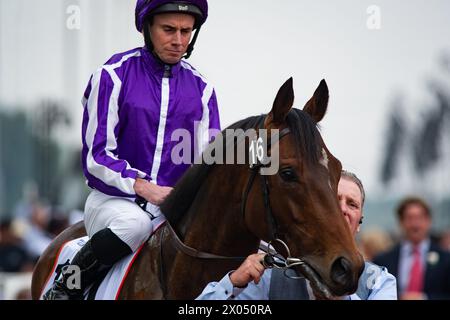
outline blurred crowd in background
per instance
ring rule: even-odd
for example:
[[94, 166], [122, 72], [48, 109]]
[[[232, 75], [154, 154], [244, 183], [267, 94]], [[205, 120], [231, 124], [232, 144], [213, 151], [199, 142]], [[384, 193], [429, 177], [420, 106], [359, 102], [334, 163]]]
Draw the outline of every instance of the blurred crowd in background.
[[[31, 292], [29, 286], [33, 269], [39, 258], [53, 239], [60, 233], [69, 226], [82, 220], [83, 218], [83, 212], [76, 210], [66, 212], [48, 203], [41, 199], [32, 197], [18, 204], [12, 216], [8, 217], [4, 217], [0, 219], [0, 300], [7, 298], [20, 299], [31, 299]], [[5, 283], [11, 278], [13, 282], [18, 278], [19, 281], [12, 284], [16, 296], [11, 297], [11, 292], [6, 292]]]

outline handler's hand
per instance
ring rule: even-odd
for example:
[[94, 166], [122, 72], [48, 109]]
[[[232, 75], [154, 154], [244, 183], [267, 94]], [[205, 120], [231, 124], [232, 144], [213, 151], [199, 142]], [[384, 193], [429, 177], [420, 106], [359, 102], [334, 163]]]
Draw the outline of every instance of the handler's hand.
[[159, 186], [153, 183], [143, 179], [137, 178], [134, 187], [136, 194], [140, 196], [149, 202], [155, 205], [159, 206], [167, 197], [174, 188], [169, 187], [165, 187]]
[[247, 257], [245, 261], [241, 265], [239, 268], [230, 275], [230, 279], [233, 285], [233, 286], [242, 288], [246, 286], [250, 282], [253, 280], [256, 284], [258, 284], [263, 274], [265, 269], [261, 262], [264, 259], [265, 253], [260, 253], [258, 254], [253, 254]]

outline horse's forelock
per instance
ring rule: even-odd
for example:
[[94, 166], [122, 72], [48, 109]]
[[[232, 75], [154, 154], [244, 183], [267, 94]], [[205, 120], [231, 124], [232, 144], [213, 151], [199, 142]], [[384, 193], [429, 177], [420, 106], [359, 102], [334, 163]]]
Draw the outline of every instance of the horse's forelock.
[[293, 108], [287, 117], [286, 121], [293, 135], [299, 156], [309, 163], [315, 163], [319, 161], [322, 146], [321, 143], [320, 133], [316, 122], [305, 112], [301, 110]]

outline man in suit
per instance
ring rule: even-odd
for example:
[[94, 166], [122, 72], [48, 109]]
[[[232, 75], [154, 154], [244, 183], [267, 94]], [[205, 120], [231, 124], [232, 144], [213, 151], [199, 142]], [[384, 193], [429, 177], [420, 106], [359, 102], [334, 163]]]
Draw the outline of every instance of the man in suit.
[[374, 259], [374, 263], [385, 266], [398, 280], [398, 292], [400, 299], [409, 300], [440, 299], [450, 299], [450, 254], [440, 249], [438, 245], [432, 242], [429, 234], [432, 222], [431, 211], [426, 202], [419, 198], [411, 197], [403, 200], [399, 205], [397, 211], [400, 226], [403, 233], [403, 239], [400, 244], [390, 251], [380, 255]]

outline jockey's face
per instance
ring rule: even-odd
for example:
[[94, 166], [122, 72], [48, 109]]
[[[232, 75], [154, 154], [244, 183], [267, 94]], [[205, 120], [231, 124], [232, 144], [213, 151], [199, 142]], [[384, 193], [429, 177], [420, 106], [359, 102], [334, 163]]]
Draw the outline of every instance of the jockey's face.
[[194, 17], [188, 14], [172, 13], [157, 14], [153, 20], [153, 24], [149, 27], [150, 35], [156, 55], [164, 62], [168, 64], [174, 64], [178, 63], [186, 52], [190, 41], [195, 21]]
[[352, 233], [354, 236], [359, 230], [359, 223], [362, 216], [362, 197], [361, 192], [357, 184], [350, 180], [345, 178], [341, 178], [338, 185], [338, 198], [341, 210], [348, 223]]

